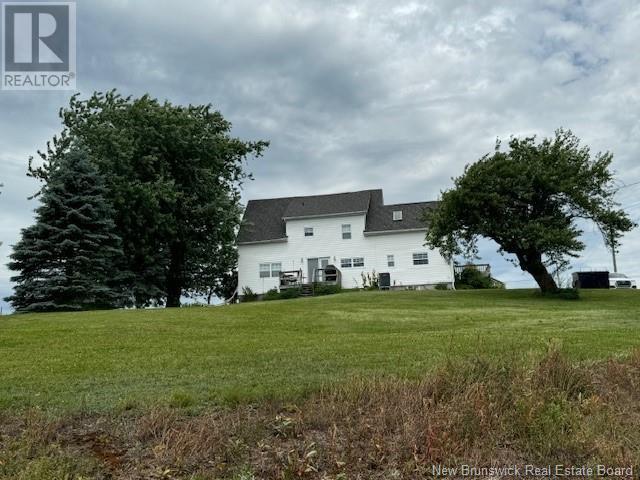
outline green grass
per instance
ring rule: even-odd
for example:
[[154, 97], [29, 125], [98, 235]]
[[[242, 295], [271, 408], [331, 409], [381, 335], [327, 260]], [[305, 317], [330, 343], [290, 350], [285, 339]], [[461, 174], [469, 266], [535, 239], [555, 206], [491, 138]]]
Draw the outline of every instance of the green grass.
[[0, 408], [13, 410], [31, 407], [68, 411], [107, 411], [156, 404], [191, 408], [210, 403], [242, 402], [269, 398], [292, 399], [323, 386], [361, 376], [395, 375], [418, 378], [446, 360], [477, 354], [518, 358], [544, 353], [550, 343], [559, 343], [571, 359], [596, 359], [627, 353], [640, 345], [640, 291], [583, 291], [581, 301], [543, 299], [530, 291], [493, 291], [357, 292], [324, 297], [244, 304], [224, 307], [29, 315], [16, 315], [0, 319]]

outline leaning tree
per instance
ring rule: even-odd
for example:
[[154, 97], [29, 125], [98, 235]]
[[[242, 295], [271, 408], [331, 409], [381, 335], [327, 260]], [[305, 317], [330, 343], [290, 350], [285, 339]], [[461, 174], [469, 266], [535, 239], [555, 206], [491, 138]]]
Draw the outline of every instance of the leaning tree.
[[31, 175], [46, 181], [61, 155], [76, 144], [88, 151], [94, 164], [106, 180], [109, 200], [115, 209], [115, 219], [129, 270], [133, 273], [131, 288], [138, 306], [163, 303], [169, 306], [180, 306], [180, 296], [206, 291], [218, 284], [234, 265], [235, 233], [241, 218], [240, 185], [249, 176], [245, 170], [247, 157], [260, 156], [269, 143], [262, 141], [245, 141], [231, 135], [231, 124], [209, 105], [194, 105], [182, 106], [159, 101], [146, 95], [139, 98], [123, 97], [114, 91], [96, 93], [85, 101], [74, 95], [68, 108], [60, 110], [63, 129], [40, 155], [44, 165], [31, 169]]
[[577, 256], [586, 246], [580, 239], [582, 232], [578, 221], [591, 220], [604, 232], [608, 248], [617, 249], [622, 234], [636, 226], [614, 200], [616, 190], [610, 165], [613, 157], [609, 152], [592, 155], [588, 147], [580, 146], [579, 139], [569, 131], [561, 129], [556, 131], [554, 137], [537, 142], [535, 137], [510, 138], [508, 151], [503, 151], [498, 140], [493, 154], [487, 154], [475, 163], [466, 166], [464, 174], [454, 180], [454, 188], [444, 192], [438, 208], [425, 214], [425, 219], [430, 225], [426, 238], [427, 244], [449, 256], [461, 254], [470, 257], [477, 255], [477, 240], [481, 237], [491, 238], [499, 245], [499, 252], [513, 254], [521, 269], [531, 274], [544, 293], [558, 288], [548, 269], [550, 265], [566, 264], [568, 258]]

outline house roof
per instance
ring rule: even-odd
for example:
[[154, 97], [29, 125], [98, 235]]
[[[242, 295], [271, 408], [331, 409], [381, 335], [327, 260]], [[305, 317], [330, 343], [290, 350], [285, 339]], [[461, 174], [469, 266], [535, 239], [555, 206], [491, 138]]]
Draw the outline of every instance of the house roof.
[[[365, 233], [392, 232], [427, 228], [421, 219], [424, 208], [434, 208], [438, 202], [424, 202], [390, 205], [384, 205], [382, 189], [321, 195], [253, 200], [248, 201], [237, 239], [238, 244], [280, 241], [286, 241], [286, 219], [342, 215], [357, 213], [366, 214]], [[403, 216], [402, 221], [393, 221], [393, 210], [402, 210]]]
[[352, 192], [333, 194], [298, 197], [293, 197], [289, 199], [289, 204], [284, 213], [284, 218], [303, 218], [351, 213], [363, 213], [368, 210], [372, 191], [366, 190], [364, 191]]
[[[426, 228], [426, 224], [422, 219], [425, 209], [433, 209], [439, 204], [435, 201], [421, 202], [387, 205], [380, 204], [372, 207], [368, 212], [365, 233], [400, 231], [422, 229]], [[393, 221], [393, 211], [402, 211], [402, 220]]]

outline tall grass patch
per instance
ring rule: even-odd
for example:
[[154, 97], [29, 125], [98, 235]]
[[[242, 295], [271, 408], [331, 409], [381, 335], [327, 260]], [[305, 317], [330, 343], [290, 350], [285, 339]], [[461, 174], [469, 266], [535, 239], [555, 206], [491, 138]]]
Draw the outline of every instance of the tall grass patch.
[[5, 419], [0, 427], [0, 478], [19, 479], [24, 470], [35, 478], [112, 478], [117, 479], [152, 478], [160, 472], [173, 479], [302, 478], [322, 480], [356, 478], [425, 478], [431, 474], [433, 465], [458, 465], [465, 463], [480, 466], [539, 464], [639, 466], [640, 460], [640, 352], [622, 359], [593, 362], [571, 362], [562, 351], [552, 346], [544, 355], [517, 362], [475, 356], [447, 363], [420, 380], [384, 377], [355, 379], [340, 386], [328, 387], [294, 404], [275, 400], [217, 407], [196, 413], [168, 405], [125, 415], [72, 417], [53, 419], [32, 413]]

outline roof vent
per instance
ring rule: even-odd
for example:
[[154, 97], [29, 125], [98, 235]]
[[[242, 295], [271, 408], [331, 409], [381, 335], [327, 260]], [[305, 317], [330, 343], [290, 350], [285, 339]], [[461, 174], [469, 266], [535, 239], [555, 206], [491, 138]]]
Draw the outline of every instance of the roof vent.
[[393, 213], [393, 221], [401, 221], [403, 217], [402, 214], [402, 210], [394, 210]]

